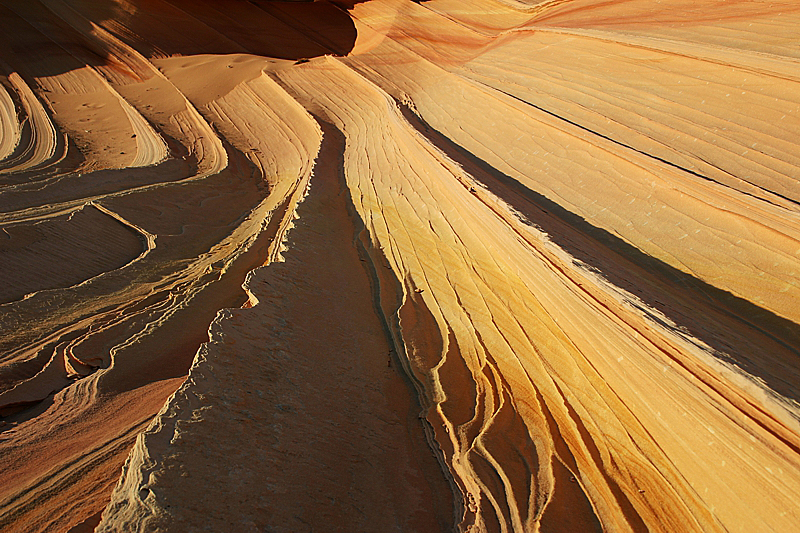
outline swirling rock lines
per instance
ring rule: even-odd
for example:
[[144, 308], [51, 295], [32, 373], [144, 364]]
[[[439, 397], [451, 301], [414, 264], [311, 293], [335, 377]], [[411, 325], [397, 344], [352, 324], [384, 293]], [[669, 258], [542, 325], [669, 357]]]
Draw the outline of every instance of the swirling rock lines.
[[0, 525], [11, 531], [323, 530], [478, 531], [790, 531], [800, 519], [800, 376], [798, 174], [798, 51], [792, 43], [799, 12], [794, 3], [558, 0], [544, 2], [371, 0], [344, 4], [251, 2], [41, 0], [27, 3], [3, 2], [0, 110], [0, 257], [7, 296], [0, 308], [0, 450], [8, 467], [0, 473]]

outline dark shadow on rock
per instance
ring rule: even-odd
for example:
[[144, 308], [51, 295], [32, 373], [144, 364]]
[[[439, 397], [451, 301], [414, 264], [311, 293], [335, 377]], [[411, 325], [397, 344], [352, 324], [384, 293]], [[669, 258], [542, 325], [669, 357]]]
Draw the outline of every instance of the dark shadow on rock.
[[86, 66], [109, 67], [120, 66], [113, 50], [97, 39], [96, 26], [103, 29], [147, 58], [204, 54], [252, 54], [271, 58], [297, 60], [329, 55], [344, 56], [352, 50], [357, 34], [355, 26], [347, 11], [355, 2], [336, 4], [327, 1], [303, 2], [260, 0], [144, 0], [130, 2], [134, 9], [125, 8], [114, 2], [81, 2], [77, 0], [67, 0], [62, 8], [52, 10], [35, 0], [24, 2], [0, 0], [0, 58], [22, 73], [25, 78], [51, 76]]
[[[609, 232], [594, 225], [493, 167], [430, 126], [405, 106], [401, 106], [405, 117], [415, 128], [489, 190], [509, 204], [524, 217], [523, 222], [540, 228], [551, 240], [574, 258], [576, 266], [593, 271], [612, 284], [638, 297], [629, 301], [656, 322], [687, 337], [701, 340], [714, 356], [764, 381], [770, 389], [787, 398], [800, 402], [800, 325], [786, 319], [729, 292], [713, 286], [649, 255]], [[652, 312], [657, 309], [663, 316]]]

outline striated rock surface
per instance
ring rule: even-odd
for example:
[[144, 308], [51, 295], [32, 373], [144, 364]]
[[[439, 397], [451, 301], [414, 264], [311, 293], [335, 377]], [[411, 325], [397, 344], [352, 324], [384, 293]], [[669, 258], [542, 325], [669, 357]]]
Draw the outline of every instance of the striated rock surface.
[[0, 457], [0, 529], [10, 531], [155, 531], [790, 532], [800, 523], [800, 50], [796, 36], [800, 9], [793, 1], [581, 0], [372, 0], [360, 3], [185, 0], [0, 0]]

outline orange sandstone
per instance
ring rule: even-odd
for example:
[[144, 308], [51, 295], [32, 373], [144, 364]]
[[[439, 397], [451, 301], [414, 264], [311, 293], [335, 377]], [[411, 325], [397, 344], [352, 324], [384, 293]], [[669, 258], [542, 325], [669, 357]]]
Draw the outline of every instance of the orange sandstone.
[[377, 0], [350, 2], [166, 0], [0, 0], [0, 433], [0, 528], [4, 531], [636, 531], [792, 531], [800, 521], [800, 155], [800, 54], [795, 43], [800, 11], [794, 2], [650, 0]]

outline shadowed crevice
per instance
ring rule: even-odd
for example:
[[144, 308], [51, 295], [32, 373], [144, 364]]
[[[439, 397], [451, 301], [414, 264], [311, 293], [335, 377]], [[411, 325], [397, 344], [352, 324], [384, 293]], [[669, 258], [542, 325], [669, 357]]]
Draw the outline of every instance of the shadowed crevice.
[[[510, 205], [524, 217], [524, 222], [537, 227], [547, 234], [549, 239], [572, 256], [577, 266], [587, 268], [599, 274], [609, 282], [636, 296], [641, 302], [629, 301], [663, 326], [699, 340], [711, 348], [714, 356], [764, 381], [772, 391], [796, 401], [800, 399], [800, 325], [746, 300], [703, 281], [643, 252], [607, 230], [598, 227], [541, 194], [529, 189], [516, 180], [460, 146], [428, 124], [405, 105], [398, 104], [407, 120], [424, 136], [494, 194]], [[652, 309], [659, 311], [669, 322], [652, 313]]]

